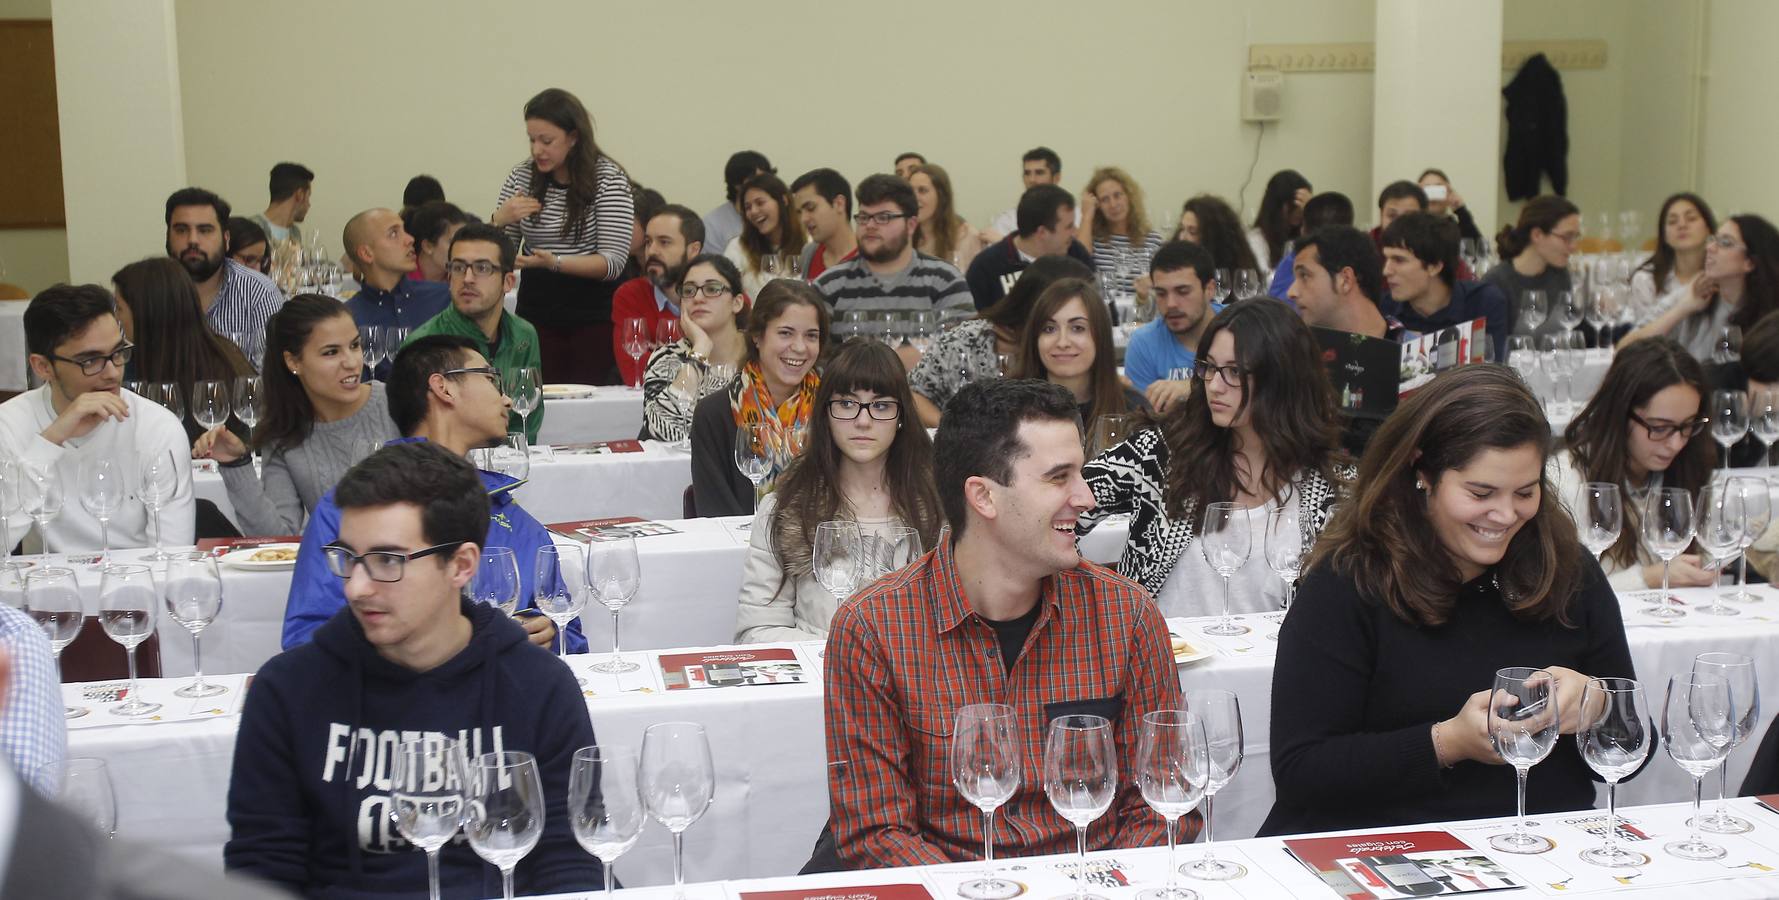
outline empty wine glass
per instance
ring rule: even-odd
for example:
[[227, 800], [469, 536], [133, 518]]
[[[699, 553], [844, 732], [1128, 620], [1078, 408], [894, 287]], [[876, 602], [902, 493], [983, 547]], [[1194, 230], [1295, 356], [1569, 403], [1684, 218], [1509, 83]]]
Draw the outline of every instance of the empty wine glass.
[[440, 899], [439, 851], [455, 836], [462, 824], [465, 810], [464, 790], [467, 779], [466, 765], [460, 744], [452, 739], [435, 735], [403, 741], [397, 748], [394, 759], [391, 797], [394, 824], [401, 835], [424, 852], [427, 859], [431, 900]]
[[677, 344], [682, 338], [681, 326], [678, 317], [666, 316], [656, 321], [655, 338], [657, 345], [662, 346]]
[[21, 501], [25, 512], [36, 526], [42, 553], [52, 553], [51, 541], [47, 533], [47, 524], [60, 514], [63, 503], [62, 486], [54, 469], [21, 462], [20, 469]]
[[1075, 900], [1105, 900], [1087, 891], [1087, 833], [1089, 825], [1109, 811], [1114, 799], [1118, 780], [1116, 750], [1111, 722], [1098, 715], [1064, 715], [1050, 720], [1045, 743], [1042, 767], [1046, 795], [1056, 812], [1075, 827], [1078, 853]]
[[1530, 383], [1531, 376], [1539, 370], [1540, 363], [1535, 340], [1529, 335], [1510, 335], [1507, 340], [1507, 363], [1520, 377], [1522, 381]]
[[[894, 525], [885, 527], [867, 541], [871, 546], [864, 555], [872, 570], [870, 574], [872, 581], [910, 565], [923, 554], [924, 550], [918, 530], [908, 525]], [[868, 540], [862, 537], [862, 544]]]
[[1739, 361], [1743, 337], [1741, 326], [1727, 325], [1717, 329], [1711, 355], [1712, 362], [1722, 365]]
[[1224, 788], [1238, 772], [1244, 757], [1245, 747], [1239, 700], [1233, 692], [1223, 690], [1195, 689], [1185, 692], [1186, 710], [1198, 717], [1205, 732], [1209, 775], [1201, 802], [1205, 851], [1203, 858], [1182, 867], [1180, 872], [1195, 879], [1217, 881], [1229, 880], [1246, 875], [1246, 868], [1238, 863], [1216, 859], [1214, 853], [1213, 810], [1214, 795]]
[[1623, 515], [1619, 485], [1610, 483], [1590, 482], [1582, 485], [1578, 494], [1575, 513], [1581, 543], [1598, 559], [1617, 542], [1622, 532]]
[[166, 609], [170, 617], [192, 634], [194, 675], [193, 682], [174, 691], [177, 696], [192, 698], [213, 696], [226, 692], [224, 685], [206, 683], [202, 671], [200, 644], [201, 633], [220, 613], [223, 603], [223, 588], [215, 557], [203, 552], [178, 553], [167, 564], [168, 568], [161, 585]]
[[1581, 851], [1580, 856], [1585, 862], [1609, 868], [1635, 867], [1647, 864], [1650, 858], [1641, 853], [1619, 847], [1616, 808], [1616, 784], [1641, 768], [1653, 747], [1649, 713], [1644, 690], [1638, 681], [1622, 678], [1594, 678], [1583, 687], [1581, 727], [1576, 736], [1584, 761], [1607, 785], [1608, 817], [1602, 845]]
[[521, 584], [515, 552], [509, 547], [486, 547], [481, 550], [479, 564], [472, 583], [472, 598], [475, 602], [493, 606], [509, 617], [516, 613], [521, 591]]
[[1525, 806], [1527, 779], [1530, 769], [1549, 755], [1558, 735], [1560, 712], [1554, 675], [1539, 668], [1510, 667], [1497, 670], [1490, 697], [1487, 718], [1492, 745], [1498, 755], [1515, 769], [1517, 777], [1517, 818], [1513, 832], [1490, 837], [1490, 845], [1497, 850], [1519, 854], [1542, 853], [1556, 846], [1549, 838], [1527, 832]]
[[0, 569], [14, 570], [21, 565], [12, 561], [11, 556], [14, 546], [10, 519], [23, 510], [25, 490], [21, 483], [24, 466], [15, 458], [8, 456], [0, 456], [0, 562]]
[[[1295, 584], [1301, 572], [1304, 550], [1296, 502], [1287, 501], [1269, 511], [1264, 542], [1264, 552], [1269, 567], [1282, 580], [1284, 587], [1283, 611], [1288, 611], [1294, 599]], [[1268, 636], [1277, 641], [1277, 633]]]
[[1720, 779], [1720, 797], [1714, 813], [1695, 823], [1695, 827], [1707, 832], [1723, 834], [1744, 833], [1752, 830], [1753, 824], [1729, 813], [1727, 805], [1728, 790], [1728, 753], [1746, 741], [1759, 725], [1760, 715], [1758, 677], [1752, 658], [1741, 654], [1728, 652], [1707, 652], [1696, 655], [1692, 668], [1693, 676], [1720, 678], [1728, 684], [1736, 733], [1730, 750], [1726, 751], [1726, 763], [1718, 768]]
[[573, 756], [569, 781], [568, 811], [574, 836], [583, 849], [600, 860], [603, 871], [605, 899], [611, 900], [615, 887], [614, 863], [637, 843], [646, 820], [638, 786], [638, 764], [636, 756], [627, 747], [607, 745], [580, 748]]
[[1714, 673], [1697, 673], [1670, 677], [1662, 715], [1664, 744], [1675, 763], [1693, 779], [1692, 818], [1693, 831], [1686, 840], [1667, 843], [1663, 849], [1673, 856], [1694, 860], [1720, 859], [1727, 855], [1727, 849], [1703, 839], [1699, 831], [1703, 818], [1701, 814], [1703, 777], [1724, 762], [1735, 741], [1737, 725], [1729, 683]]
[[1198, 893], [1178, 886], [1177, 879], [1175, 830], [1177, 821], [1199, 805], [1210, 778], [1210, 769], [1207, 740], [1202, 721], [1194, 714], [1181, 710], [1157, 710], [1145, 714], [1142, 721], [1136, 763], [1136, 781], [1147, 804], [1164, 819], [1168, 848], [1167, 881], [1162, 888], [1138, 892], [1137, 900], [1196, 900]]
[[1528, 333], [1534, 333], [1546, 320], [1549, 307], [1545, 291], [1537, 289], [1531, 289], [1522, 292], [1517, 310], [1518, 320], [1525, 325]]
[[1551, 297], [1549, 315], [1556, 318], [1564, 329], [1572, 331], [1585, 320], [1585, 295], [1573, 290], [1557, 290]]
[[1223, 588], [1222, 614], [1218, 623], [1204, 628], [1205, 633], [1219, 635], [1241, 635], [1251, 630], [1246, 626], [1236, 623], [1230, 615], [1230, 579], [1247, 561], [1250, 551], [1250, 535], [1246, 510], [1231, 502], [1216, 502], [1207, 505], [1201, 531], [1197, 538], [1202, 552], [1209, 566], [1221, 575]]
[[530, 453], [529, 444], [524, 432], [510, 432], [500, 442], [486, 449], [487, 470], [521, 481], [528, 479], [530, 466]]
[[536, 367], [524, 366], [506, 370], [503, 374], [507, 396], [511, 399], [513, 411], [521, 416], [521, 433], [529, 434], [528, 422], [530, 413], [538, 409], [542, 402], [542, 386], [540, 370]]
[[[78, 637], [85, 623], [84, 604], [73, 570], [60, 567], [42, 567], [26, 572], [23, 580], [24, 612], [32, 618], [45, 633], [49, 641], [58, 672], [57, 684], [61, 683], [59, 661], [60, 653]], [[65, 718], [78, 718], [91, 712], [88, 707], [64, 707]]]
[[1087, 450], [1088, 457], [1096, 457], [1125, 440], [1130, 430], [1129, 420], [1124, 415], [1104, 414], [1095, 417], [1092, 423]]
[[581, 615], [585, 605], [587, 585], [584, 550], [578, 545], [547, 544], [538, 548], [534, 563], [534, 604], [555, 626], [560, 656], [567, 656], [567, 626]]
[[[649, 344], [649, 330], [647, 320], [639, 317], [627, 317], [619, 320], [618, 329], [620, 345], [633, 363], [633, 369], [640, 373], [640, 362]], [[641, 378], [637, 377], [629, 387], [633, 391], [641, 391]]]
[[1758, 466], [1770, 465], [1772, 446], [1779, 441], [1779, 390], [1768, 388], [1750, 391], [1748, 413], [1749, 431], [1763, 447]]
[[192, 415], [195, 421], [207, 431], [227, 422], [232, 412], [233, 406], [230, 383], [222, 380], [198, 380], [193, 383], [191, 395]]
[[1723, 447], [1723, 468], [1730, 468], [1729, 448], [1746, 436], [1750, 427], [1748, 412], [1749, 399], [1746, 390], [1717, 390], [1712, 392], [1712, 409], [1710, 413], [1710, 426], [1713, 439]]
[[502, 874], [504, 899], [511, 900], [514, 896], [513, 874], [517, 864], [536, 846], [543, 832], [546, 806], [537, 761], [530, 752], [509, 751], [484, 754], [469, 761], [465, 810], [463, 828], [473, 850], [485, 861], [499, 868]]
[[148, 397], [161, 405], [183, 422], [186, 410], [182, 392], [178, 383], [162, 382], [151, 382], [144, 385]]
[[47, 771], [50, 798], [77, 815], [78, 819], [108, 838], [115, 838], [117, 822], [117, 800], [107, 764], [102, 758], [75, 757], [44, 764], [38, 771]]
[[[1704, 485], [1700, 490], [1694, 516], [1696, 532], [1695, 537], [1701, 549], [1712, 559], [1726, 559], [1740, 548], [1746, 525], [1746, 517], [1743, 492], [1734, 489], [1727, 481]], [[1723, 605], [1723, 594], [1713, 591], [1710, 605], [1694, 607], [1695, 611], [1704, 614], [1728, 616], [1740, 614], [1738, 609]], [[1764, 496], [1765, 486], [1763, 481], [1761, 487]]]
[[1678, 619], [1686, 614], [1674, 606], [1669, 591], [1669, 565], [1693, 540], [1695, 527], [1693, 499], [1689, 491], [1679, 488], [1662, 488], [1650, 492], [1641, 519], [1642, 538], [1647, 549], [1663, 562], [1663, 576], [1658, 605], [1644, 609], [1642, 613], [1663, 619]]
[[1762, 599], [1760, 595], [1747, 589], [1747, 563], [1746, 552], [1767, 530], [1771, 522], [1773, 510], [1771, 486], [1765, 479], [1755, 476], [1733, 476], [1727, 480], [1727, 490], [1741, 502], [1744, 518], [1744, 526], [1738, 547], [1739, 559], [1736, 589], [1726, 597], [1737, 602], [1757, 602]]
[[248, 428], [247, 443], [257, 464], [257, 453], [254, 448], [253, 431], [264, 416], [265, 398], [264, 379], [260, 376], [241, 376], [235, 379], [233, 394], [233, 407], [235, 415]]
[[645, 730], [641, 753], [640, 780], [644, 807], [651, 817], [672, 833], [675, 897], [684, 897], [683, 833], [708, 810], [714, 797], [715, 775], [705, 728], [695, 723], [666, 722], [652, 725]]
[[1227, 303], [1231, 294], [1233, 283], [1230, 269], [1218, 267], [1215, 271], [1215, 302], [1219, 304]]
[[[176, 458], [171, 450], [148, 451], [141, 460], [139, 496], [151, 516], [155, 534], [153, 551], [142, 559], [159, 562], [171, 559], [171, 554], [163, 549], [163, 533], [161, 513], [177, 494], [180, 483], [180, 468], [182, 461]], [[183, 462], [184, 467], [189, 469], [189, 462]]]
[[608, 674], [618, 674], [635, 671], [641, 667], [637, 663], [622, 659], [619, 640], [619, 613], [639, 590], [642, 576], [634, 536], [624, 536], [614, 540], [598, 541], [589, 544], [587, 570], [591, 596], [607, 608], [612, 614], [612, 649], [610, 658], [594, 664], [592, 670]]
[[80, 496], [82, 507], [100, 523], [102, 540], [99, 561], [104, 562], [109, 556], [109, 522], [120, 510], [129, 491], [124, 475], [122, 462], [111, 457], [89, 456], [80, 463]]
[[108, 565], [102, 571], [98, 608], [102, 627], [108, 636], [126, 649], [130, 685], [124, 702], [110, 708], [114, 715], [133, 717], [150, 715], [161, 708], [162, 704], [142, 702], [139, 693], [136, 660], [136, 648], [154, 633], [154, 623], [159, 600], [149, 567], [142, 565]]
[[765, 423], [748, 423], [738, 426], [733, 453], [735, 464], [740, 472], [753, 484], [756, 502], [760, 495], [762, 485], [772, 471], [771, 446], [773, 440], [772, 427]]
[[1253, 269], [1242, 268], [1234, 271], [1235, 281], [1234, 289], [1237, 300], [1251, 299], [1260, 295], [1260, 273]]
[[865, 563], [862, 552], [860, 531], [857, 523], [849, 520], [832, 520], [818, 524], [813, 547], [812, 563], [817, 582], [839, 602], [847, 600], [856, 589], [862, 579]]
[[959, 885], [959, 894], [968, 900], [1010, 900], [1024, 891], [1021, 885], [996, 875], [993, 852], [995, 811], [1015, 796], [1022, 779], [1021, 739], [1015, 710], [1009, 704], [967, 704], [957, 709], [949, 752], [949, 759], [953, 783], [963, 798], [982, 812], [984, 819], [984, 876]]

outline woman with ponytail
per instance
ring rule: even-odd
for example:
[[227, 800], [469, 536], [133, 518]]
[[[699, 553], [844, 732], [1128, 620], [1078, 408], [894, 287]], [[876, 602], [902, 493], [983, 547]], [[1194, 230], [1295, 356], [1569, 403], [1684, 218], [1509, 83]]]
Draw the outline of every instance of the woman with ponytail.
[[[1541, 195], [1527, 202], [1514, 225], [1502, 229], [1495, 242], [1502, 263], [1489, 270], [1482, 280], [1496, 285], [1507, 298], [1513, 322], [1512, 333], [1533, 334], [1533, 329], [1520, 326], [1517, 321], [1525, 292], [1533, 290], [1543, 291], [1548, 301], [1554, 300], [1556, 292], [1573, 289], [1567, 264], [1581, 233], [1579, 208], [1567, 199], [1553, 195]], [[1558, 317], [1552, 314], [1538, 332], [1554, 333], [1563, 329]]]

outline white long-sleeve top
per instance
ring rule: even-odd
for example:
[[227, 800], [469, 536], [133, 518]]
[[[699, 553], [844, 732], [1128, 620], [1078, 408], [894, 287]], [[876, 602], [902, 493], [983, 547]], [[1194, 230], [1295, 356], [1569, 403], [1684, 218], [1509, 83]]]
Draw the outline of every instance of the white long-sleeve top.
[[[737, 616], [737, 643], [825, 640], [829, 624], [840, 602], [808, 572], [793, 577], [779, 589], [785, 574], [773, 549], [772, 519], [776, 506], [776, 494], [768, 494], [759, 502], [750, 531], [750, 542]], [[887, 536], [891, 529], [903, 523], [893, 516], [886, 519], [857, 519], [862, 539], [875, 540]]]
[[[0, 452], [40, 471], [53, 470], [62, 491], [61, 512], [48, 523], [49, 551], [98, 551], [101, 547], [100, 523], [81, 503], [81, 468], [83, 460], [97, 456], [121, 460], [130, 490], [127, 498], [108, 524], [111, 548], [147, 547], [153, 543], [148, 513], [139, 498], [141, 464], [149, 452], [171, 452], [178, 479], [178, 489], [159, 515], [167, 547], [193, 544], [195, 521], [190, 446], [180, 421], [165, 408], [122, 388], [119, 395], [130, 405], [128, 419], [105, 421], [83, 436], [57, 446], [40, 434], [56, 419], [47, 384], [0, 404]], [[24, 534], [21, 524], [30, 521], [21, 514], [13, 518], [9, 540], [15, 542]]]

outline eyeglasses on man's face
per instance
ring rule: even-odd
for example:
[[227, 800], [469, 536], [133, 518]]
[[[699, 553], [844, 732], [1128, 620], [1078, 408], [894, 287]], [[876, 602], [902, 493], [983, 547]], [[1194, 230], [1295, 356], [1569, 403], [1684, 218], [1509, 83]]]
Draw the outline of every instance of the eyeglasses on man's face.
[[108, 362], [121, 370], [132, 358], [134, 345], [127, 343], [108, 354], [86, 355], [76, 358], [70, 358], [48, 353], [47, 358], [77, 366], [83, 375], [92, 376], [100, 374]]
[[868, 403], [846, 398], [837, 398], [829, 401], [828, 408], [830, 417], [840, 420], [856, 420], [862, 412], [867, 411], [871, 419], [879, 421], [890, 421], [899, 418], [900, 402], [893, 399], [877, 399]]
[[465, 367], [446, 370], [440, 374], [448, 377], [469, 374], [486, 376], [498, 391], [501, 385], [501, 373], [499, 369], [491, 366], [482, 366], [480, 367]]
[[874, 224], [880, 226], [885, 226], [898, 219], [909, 218], [907, 214], [899, 212], [882, 211], [875, 213], [858, 213], [853, 216], [853, 220], [858, 227], [863, 227], [869, 224]]
[[355, 554], [347, 547], [337, 544], [325, 545], [322, 550], [329, 572], [342, 579], [349, 578], [355, 565], [363, 564], [368, 575], [374, 581], [385, 583], [399, 582], [404, 576], [407, 561], [456, 550], [464, 542], [446, 542], [408, 553], [389, 551], [370, 551], [363, 554]]
[[448, 273], [455, 278], [461, 278], [468, 272], [473, 272], [477, 277], [484, 278], [504, 271], [499, 265], [488, 260], [465, 261], [461, 260], [452, 260], [448, 265]]

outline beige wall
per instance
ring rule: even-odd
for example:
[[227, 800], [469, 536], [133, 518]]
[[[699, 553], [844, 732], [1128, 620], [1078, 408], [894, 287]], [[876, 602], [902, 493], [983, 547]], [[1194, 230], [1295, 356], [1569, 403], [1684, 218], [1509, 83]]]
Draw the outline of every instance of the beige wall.
[[1779, 181], [1774, 178], [1773, 153], [1779, 145], [1779, 105], [1771, 73], [1773, 64], [1772, 41], [1779, 32], [1779, 5], [1761, 0], [1710, 0], [1708, 7], [1708, 53], [1705, 66], [1707, 72], [1701, 165], [1704, 195], [1721, 218], [1738, 212], [1756, 212], [1772, 220], [1779, 220]]
[[[65, 232], [61, 229], [0, 229], [0, 281], [18, 285], [33, 293], [56, 282], [68, 280], [68, 268]], [[51, 15], [51, 0], [0, 0], [0, 19], [49, 19]]]

